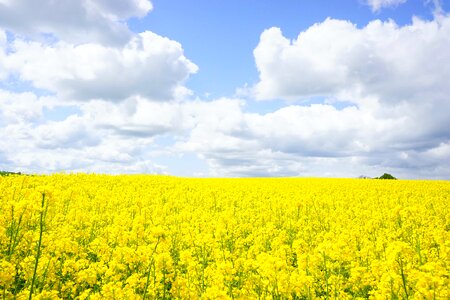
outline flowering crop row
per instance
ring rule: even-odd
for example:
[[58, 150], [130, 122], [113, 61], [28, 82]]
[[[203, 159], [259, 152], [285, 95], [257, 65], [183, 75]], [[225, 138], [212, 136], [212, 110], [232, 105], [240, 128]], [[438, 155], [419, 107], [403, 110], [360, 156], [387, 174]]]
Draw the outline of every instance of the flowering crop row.
[[199, 299], [450, 299], [450, 181], [397, 181], [342, 179], [193, 179], [158, 176], [56, 175], [47, 176], [12, 176], [0, 178], [0, 299]]

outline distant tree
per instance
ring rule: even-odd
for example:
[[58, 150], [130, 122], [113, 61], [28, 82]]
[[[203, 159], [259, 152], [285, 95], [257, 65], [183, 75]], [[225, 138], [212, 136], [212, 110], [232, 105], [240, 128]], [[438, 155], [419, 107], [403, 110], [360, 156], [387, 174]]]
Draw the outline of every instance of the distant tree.
[[0, 171], [0, 176], [16, 175], [21, 175], [21, 172], [14, 172], [4, 171]]
[[386, 173], [385, 173], [379, 177], [375, 178], [378, 179], [390, 179], [394, 180], [398, 179], [396, 178], [390, 174]]

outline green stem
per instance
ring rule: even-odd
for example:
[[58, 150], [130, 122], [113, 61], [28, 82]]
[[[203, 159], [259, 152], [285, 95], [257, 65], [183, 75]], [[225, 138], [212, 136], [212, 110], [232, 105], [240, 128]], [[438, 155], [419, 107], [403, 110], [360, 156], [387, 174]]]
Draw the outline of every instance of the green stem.
[[400, 265], [401, 277], [402, 279], [403, 287], [406, 297], [407, 300], [409, 299], [408, 290], [407, 291], [406, 277], [404, 273], [403, 266], [403, 261], [400, 257], [400, 263], [399, 261]]
[[166, 298], [166, 273], [164, 270], [163, 275], [163, 285], [164, 283], [163, 290], [163, 299], [165, 300]]
[[35, 262], [34, 271], [33, 275], [30, 289], [29, 300], [33, 299], [32, 298], [34, 286], [35, 283], [38, 264], [41, 252], [42, 237], [43, 231], [43, 225], [44, 207], [45, 197], [45, 193], [42, 193], [42, 202], [41, 206], [42, 210], [40, 213], [40, 231], [38, 244]]
[[39, 291], [40, 292], [42, 292], [45, 284], [46, 279], [48, 272], [49, 267], [51, 260], [52, 259], [49, 259], [44, 272], [42, 281], [42, 285]]
[[325, 252], [323, 252], [324, 264], [325, 272], [326, 288], [326, 299], [328, 300], [329, 298], [329, 284], [328, 280], [329, 276], [327, 266], [327, 260]]
[[149, 267], [148, 269], [146, 282], [144, 290], [143, 299], [144, 300], [146, 299], [146, 297], [149, 281], [151, 271], [151, 267], [153, 260], [153, 256], [156, 251], [158, 245], [160, 241], [160, 237], [158, 237], [158, 239], [154, 249], [153, 250], [152, 255], [151, 253]]

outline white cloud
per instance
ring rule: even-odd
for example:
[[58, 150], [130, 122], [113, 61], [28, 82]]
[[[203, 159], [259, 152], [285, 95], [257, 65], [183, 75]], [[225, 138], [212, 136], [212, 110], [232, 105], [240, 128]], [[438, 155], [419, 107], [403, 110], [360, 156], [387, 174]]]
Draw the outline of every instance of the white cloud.
[[7, 37], [5, 32], [0, 28], [0, 80], [2, 80], [6, 78], [8, 74], [8, 72], [2, 66], [5, 64], [4, 61], [6, 57], [5, 49], [7, 45]]
[[[212, 175], [221, 176], [267, 176], [320, 175], [316, 171], [308, 170], [308, 164], [319, 161], [349, 160], [349, 157], [366, 154], [372, 145], [370, 139], [375, 133], [370, 136], [364, 136], [373, 128], [383, 129], [383, 124], [377, 124], [374, 118], [352, 107], [342, 110], [336, 110], [333, 106], [323, 105], [316, 105], [308, 107], [294, 105], [280, 109], [272, 113], [266, 114], [244, 113], [238, 101], [232, 100], [221, 100], [228, 102], [227, 105], [221, 104], [220, 113], [227, 116], [226, 127], [206, 118], [198, 117], [199, 121], [190, 131], [187, 139], [177, 143], [176, 148], [182, 151], [191, 151], [198, 154], [209, 163]], [[215, 102], [210, 102], [209, 110], [215, 109], [219, 110]]]
[[133, 17], [144, 17], [152, 8], [152, 3], [147, 0], [130, 0], [126, 1], [122, 0], [97, 0], [93, 1], [86, 1], [86, 6], [91, 10], [97, 11], [106, 18], [113, 20], [124, 20]]
[[122, 48], [117, 48], [91, 43], [78, 46], [62, 42], [51, 45], [38, 42], [31, 42], [18, 39], [12, 44], [12, 51], [6, 58], [6, 67], [12, 72], [17, 72], [22, 80], [29, 81], [36, 87], [58, 93], [60, 97], [77, 100], [104, 99], [116, 101], [135, 95], [140, 95], [156, 100], [164, 100], [173, 99], [184, 95], [189, 92], [183, 85], [189, 75], [196, 72], [198, 68], [184, 56], [182, 47], [179, 43], [150, 32], [144, 32], [135, 36]]
[[399, 27], [393, 21], [383, 22], [377, 20], [360, 29], [348, 21], [328, 19], [309, 28], [292, 41], [284, 37], [279, 28], [272, 28], [263, 32], [259, 43], [254, 52], [256, 62], [260, 75], [260, 80], [253, 89], [258, 99], [302, 99], [316, 95], [335, 96], [341, 93], [357, 91], [364, 96], [376, 96], [383, 104], [404, 101], [430, 101], [447, 99], [450, 92], [450, 64], [446, 63], [450, 61], [450, 16], [437, 21], [424, 21], [414, 18], [411, 25]]
[[176, 102], [164, 103], [160, 103], [149, 101], [139, 97], [132, 97], [117, 105], [113, 103], [102, 101], [93, 101], [82, 106], [82, 110], [87, 117], [100, 128], [112, 131], [112, 133], [120, 136], [140, 138], [150, 138], [154, 136], [181, 129], [180, 107]]
[[221, 130], [228, 132], [239, 130], [239, 125], [234, 121], [242, 115], [241, 108], [243, 102], [239, 100], [219, 99], [209, 102], [197, 100], [174, 102], [156, 102], [140, 97], [132, 97], [118, 104], [102, 101], [92, 101], [82, 105], [83, 115], [99, 128], [110, 131], [115, 135], [127, 137], [148, 138], [168, 133], [181, 136], [186, 132], [198, 127], [204, 127], [210, 130]]
[[182, 98], [192, 95], [192, 91], [185, 87], [184, 83], [190, 75], [197, 72], [198, 67], [185, 57], [182, 46], [177, 42], [148, 31], [134, 34], [127, 29], [126, 20], [133, 17], [143, 17], [153, 8], [149, 0], [105, 1], [107, 0], [56, 1], [45, 0], [40, 2], [24, 0], [10, 1], [0, 0], [0, 26], [9, 31], [10, 37], [8, 42], [5, 32], [0, 29], [0, 80], [13, 81], [19, 85], [29, 86], [53, 93], [62, 100], [89, 101], [93, 99], [104, 99], [117, 102], [132, 96], [141, 96], [157, 101], [162, 101]]
[[38, 121], [42, 116], [42, 111], [43, 107], [47, 105], [51, 105], [51, 101], [40, 99], [34, 94], [29, 92], [21, 93], [12, 93], [4, 90], [0, 90], [0, 124], [27, 123], [32, 123]]
[[329, 104], [291, 105], [266, 114], [245, 112], [245, 107], [240, 100], [222, 99], [193, 105], [183, 105], [179, 108], [184, 131], [178, 133], [178, 138], [174, 149], [182, 153], [189, 152], [195, 153], [207, 162], [210, 168], [210, 175], [221, 176], [340, 176], [355, 177], [362, 174], [372, 176], [378, 176], [384, 172], [391, 172], [403, 178], [443, 178], [450, 176], [450, 168], [446, 167], [441, 156], [429, 154], [436, 152], [445, 152], [445, 148], [438, 150], [443, 141], [449, 141], [450, 133], [450, 122], [447, 111], [420, 103], [401, 103], [388, 107], [378, 105], [351, 106], [339, 109]]
[[132, 17], [143, 17], [152, 9], [152, 5], [150, 1], [146, 0], [116, 0], [112, 1], [106, 0], [61, 0], [57, 1], [49, 0], [42, 0], [38, 1], [30, 0], [0, 0], [0, 26], [6, 29], [22, 35], [29, 35], [37, 37], [42, 34], [51, 34], [63, 40], [75, 43], [98, 42], [110, 44], [124, 43], [131, 37], [131, 33], [123, 21]]
[[57, 122], [53, 121], [48, 122], [33, 129], [29, 134], [35, 137], [36, 146], [39, 148], [50, 149], [73, 148], [80, 149], [100, 144], [100, 138], [97, 133], [98, 131], [85, 119], [76, 115], [72, 115], [62, 121]]
[[[238, 99], [219, 99], [208, 101], [155, 102], [141, 97], [132, 97], [122, 102], [94, 101], [80, 104], [80, 112], [60, 121], [46, 121], [36, 122], [28, 118], [0, 126], [0, 149], [4, 149], [2, 161], [21, 168], [24, 172], [61, 171], [91, 171], [111, 173], [123, 172], [171, 172], [156, 161], [161, 155], [168, 158], [189, 153], [196, 155], [210, 166], [208, 176], [341, 176], [354, 177], [361, 175], [377, 176], [386, 171], [403, 178], [449, 178], [450, 170], [443, 162], [448, 159], [450, 121], [446, 110], [438, 111], [420, 103], [397, 104], [389, 109], [379, 105], [350, 106], [338, 109], [330, 104], [290, 105], [265, 114], [246, 112], [245, 102]], [[24, 102], [9, 103], [6, 111], [14, 111], [17, 116]], [[167, 137], [169, 141], [160, 143], [158, 137]]]
[[395, 7], [406, 2], [408, 0], [367, 0], [367, 4], [371, 7], [372, 11], [375, 12], [379, 11], [383, 8], [390, 7]]
[[151, 159], [152, 149], [152, 139], [134, 138], [127, 136], [119, 136], [98, 126], [89, 116], [81, 116], [73, 115], [61, 121], [51, 121], [36, 123], [18, 122], [0, 126], [0, 146], [1, 152], [0, 163], [3, 168], [24, 172], [43, 173], [65, 171], [75, 171], [110, 173], [132, 173], [141, 172], [148, 173], [164, 173], [164, 167], [154, 164]]
[[[373, 12], [378, 12], [384, 8], [395, 7], [396, 7], [407, 2], [407, 0], [366, 0], [366, 4], [371, 7], [371, 8]], [[442, 6], [442, 1], [440, 0], [424, 0], [426, 1], [422, 1], [426, 4], [431, 4], [434, 6], [433, 9], [433, 13], [436, 18], [438, 18], [446, 14]]]
[[446, 161], [450, 161], [450, 142], [446, 142], [448, 143], [441, 143], [436, 147], [431, 149], [426, 152], [430, 157], [438, 159], [442, 159]]
[[6, 44], [7, 40], [7, 38], [6, 33], [2, 30], [0, 28], [0, 49], [3, 49]]

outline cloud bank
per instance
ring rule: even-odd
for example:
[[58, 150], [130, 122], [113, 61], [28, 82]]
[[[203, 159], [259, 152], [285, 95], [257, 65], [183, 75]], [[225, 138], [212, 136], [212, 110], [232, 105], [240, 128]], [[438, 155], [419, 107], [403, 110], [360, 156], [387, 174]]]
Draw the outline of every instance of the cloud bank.
[[[186, 56], [181, 43], [149, 31], [134, 33], [127, 27], [126, 20], [145, 16], [152, 8], [151, 2], [143, 0], [115, 1], [43, 1], [38, 8], [36, 2], [0, 0], [0, 137], [0, 169], [27, 172], [81, 171], [108, 173], [171, 173], [171, 160], [189, 165], [183, 157], [193, 157], [207, 166], [200, 175], [209, 176], [323, 176], [356, 177], [363, 174], [373, 176], [388, 172], [402, 178], [450, 178], [450, 97], [450, 17], [444, 14], [430, 22], [414, 18], [409, 25], [399, 26], [393, 21], [372, 21], [362, 28], [345, 20], [327, 19], [300, 32], [297, 38], [290, 40], [275, 26], [264, 31], [253, 53], [260, 80], [249, 88], [248, 98], [201, 99], [186, 85], [199, 68]], [[286, 101], [279, 108], [263, 113], [258, 108], [262, 101]], [[373, 11], [404, 1], [370, 1]]]

